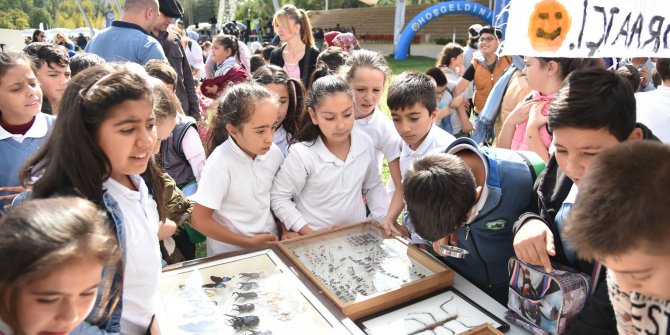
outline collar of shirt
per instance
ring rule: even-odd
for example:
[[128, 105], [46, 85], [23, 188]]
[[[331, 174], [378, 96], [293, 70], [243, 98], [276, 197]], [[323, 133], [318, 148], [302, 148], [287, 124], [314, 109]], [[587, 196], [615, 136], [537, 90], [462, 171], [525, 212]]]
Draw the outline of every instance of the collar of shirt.
[[371, 123], [376, 120], [377, 115], [380, 113], [378, 113], [378, 109], [379, 108], [375, 107], [375, 110], [369, 115], [363, 118], [359, 119], [356, 120], [356, 123], [362, 124], [366, 125]]
[[118, 21], [113, 21], [111, 25], [113, 27], [123, 28], [134, 29], [138, 30], [142, 32], [146, 35], [150, 35], [150, 33], [140, 26], [136, 24], [128, 22], [122, 21], [120, 21], [116, 20]]
[[468, 221], [468, 223], [472, 222], [475, 219], [486, 204], [489, 192], [488, 180], [489, 174], [489, 165], [487, 160], [479, 150], [474, 150], [470, 145], [466, 144], [461, 144], [453, 147], [449, 150], [448, 154], [455, 154], [462, 150], [469, 150], [475, 153], [480, 159], [485, 168], [485, 174], [483, 182], [482, 189], [478, 201], [473, 210], [473, 212]]
[[318, 137], [313, 145], [317, 154], [322, 161], [332, 163], [341, 164], [343, 165], [347, 163], [354, 157], [359, 155], [367, 150], [363, 142], [364, 140], [358, 130], [355, 128], [351, 130], [350, 139], [350, 148], [345, 162], [336, 157], [327, 147], [320, 136]]
[[232, 152], [237, 155], [241, 158], [245, 160], [252, 161], [264, 161], [266, 158], [267, 154], [265, 155], [256, 155], [256, 159], [253, 159], [245, 152], [238, 146], [234, 139], [230, 136], [229, 137], [224, 143], [225, 144], [229, 147]]
[[42, 113], [37, 113], [35, 120], [31, 128], [23, 135], [12, 134], [0, 126], [0, 141], [11, 137], [16, 138], [20, 142], [24, 139], [29, 137], [36, 138], [41, 138], [45, 136], [48, 131], [48, 127], [46, 119], [46, 115]]
[[407, 143], [403, 141], [402, 146], [403, 144], [403, 156], [426, 155], [431, 149], [432, 143], [435, 136], [435, 129], [438, 127], [433, 123], [428, 133], [422, 142], [416, 150], [412, 150]]
[[107, 179], [104, 184], [105, 189], [109, 189], [114, 188], [118, 194], [120, 193], [127, 198], [133, 200], [141, 201], [142, 199], [141, 195], [148, 192], [148, 187], [142, 181], [141, 177], [138, 175], [129, 175], [130, 180], [134, 184], [137, 189], [137, 191], [128, 188], [123, 185], [117, 181], [111, 178]]

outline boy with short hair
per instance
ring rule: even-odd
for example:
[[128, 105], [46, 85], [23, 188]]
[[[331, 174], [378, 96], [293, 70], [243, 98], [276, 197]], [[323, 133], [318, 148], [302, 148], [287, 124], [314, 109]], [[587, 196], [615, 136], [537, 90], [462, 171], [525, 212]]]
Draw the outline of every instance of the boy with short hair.
[[634, 141], [616, 146], [604, 152], [596, 158], [589, 172], [581, 182], [579, 195], [565, 226], [566, 237], [581, 258], [601, 261], [608, 268], [607, 277], [609, 297], [614, 308], [618, 334], [668, 334], [670, 330], [670, 261], [670, 227], [668, 223], [670, 208], [666, 201], [670, 184], [670, 146], [648, 141]]
[[[422, 73], [407, 71], [394, 78], [389, 87], [387, 97], [387, 104], [391, 111], [391, 116], [395, 127], [403, 142], [401, 146], [400, 165], [401, 174], [403, 178], [411, 163], [430, 153], [437, 152], [442, 152], [455, 140], [453, 136], [434, 124], [438, 113], [436, 99], [436, 86], [434, 81], [428, 76]], [[412, 242], [422, 244], [426, 242], [412, 234]], [[405, 226], [412, 231], [411, 222], [403, 214]], [[387, 233], [393, 230], [397, 231], [398, 227], [390, 227], [386, 224], [383, 226]]]
[[[441, 246], [454, 245], [466, 250], [470, 253], [463, 259], [449, 257], [443, 260], [450, 266], [456, 269], [470, 281], [502, 304], [506, 304], [508, 293], [508, 259], [514, 255], [511, 232], [513, 223], [519, 215], [527, 210], [530, 205], [534, 177], [544, 166], [542, 159], [532, 152], [517, 152], [505, 149], [480, 147], [470, 138], [459, 138], [451, 144], [445, 153], [432, 154], [414, 162], [404, 178], [404, 193], [407, 210], [417, 232], [421, 237], [433, 241], [433, 250], [441, 256], [448, 256], [441, 250]], [[533, 166], [530, 161], [537, 162], [537, 167]]]
[[43, 43], [32, 43], [24, 48], [24, 52], [33, 58], [34, 70], [43, 92], [44, 97], [41, 111], [46, 114], [57, 115], [60, 102], [71, 76], [69, 65], [70, 60], [68, 50], [64, 47], [59, 45]]
[[[627, 140], [651, 139], [657, 140], [646, 126], [636, 123], [636, 103], [631, 86], [626, 80], [615, 73], [599, 68], [590, 68], [572, 72], [564, 81], [551, 106], [548, 118], [548, 127], [553, 133], [553, 139], [556, 149], [536, 183], [534, 194], [537, 199], [531, 203], [536, 207], [521, 216], [514, 225], [514, 247], [516, 256], [524, 262], [543, 266], [547, 272], [552, 270], [550, 260], [571, 267], [589, 275], [594, 272], [594, 264], [577, 259], [574, 249], [564, 243], [563, 227], [578, 192], [577, 186], [590, 167], [594, 156]], [[570, 331], [574, 333], [615, 332], [612, 311], [603, 285], [597, 285], [594, 295], [570, 327]]]

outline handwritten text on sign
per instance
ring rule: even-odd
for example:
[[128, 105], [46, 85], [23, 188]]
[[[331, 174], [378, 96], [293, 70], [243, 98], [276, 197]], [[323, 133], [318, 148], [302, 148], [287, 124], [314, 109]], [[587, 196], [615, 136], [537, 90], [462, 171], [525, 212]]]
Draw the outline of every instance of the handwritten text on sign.
[[504, 54], [536, 56], [571, 57], [657, 57], [670, 58], [669, 36], [670, 30], [670, 1], [663, 0], [512, 0], [507, 28]]

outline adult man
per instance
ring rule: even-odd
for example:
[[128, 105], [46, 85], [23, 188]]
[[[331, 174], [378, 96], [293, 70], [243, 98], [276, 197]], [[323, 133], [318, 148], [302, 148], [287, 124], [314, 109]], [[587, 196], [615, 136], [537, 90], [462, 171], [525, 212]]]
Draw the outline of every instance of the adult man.
[[121, 20], [112, 22], [112, 26], [95, 35], [87, 45], [86, 51], [97, 54], [109, 62], [118, 61], [124, 62], [127, 61], [138, 63], [142, 65], [152, 59], [168, 60], [167, 59], [160, 45], [156, 39], [150, 36], [148, 32], [157, 20], [159, 7], [157, 0], [126, 0], [123, 7], [124, 11]]
[[183, 13], [183, 9], [177, 0], [159, 0], [159, 11], [157, 19], [151, 28], [151, 36], [158, 40], [166, 56], [169, 63], [177, 74], [177, 80], [175, 84], [175, 89], [185, 114], [191, 116], [197, 120], [200, 120], [200, 110], [191, 68], [185, 54], [179, 35], [171, 31], [167, 31], [170, 24], [174, 22], [175, 18], [181, 17]]
[[637, 110], [637, 121], [648, 126], [661, 141], [670, 145], [670, 59], [666, 58], [659, 58], [656, 63], [656, 69], [662, 80], [662, 84], [653, 91], [636, 93], [635, 95]]
[[498, 48], [500, 39], [502, 39], [502, 33], [499, 29], [489, 26], [485, 26], [480, 30], [479, 45], [480, 53], [475, 53], [472, 60], [463, 76], [457, 83], [452, 96], [458, 96], [467, 88], [470, 83], [474, 81], [474, 93], [473, 100], [475, 113], [478, 114], [482, 111], [489, 94], [495, 83], [502, 73], [511, 63], [511, 56], [498, 57], [496, 53]]

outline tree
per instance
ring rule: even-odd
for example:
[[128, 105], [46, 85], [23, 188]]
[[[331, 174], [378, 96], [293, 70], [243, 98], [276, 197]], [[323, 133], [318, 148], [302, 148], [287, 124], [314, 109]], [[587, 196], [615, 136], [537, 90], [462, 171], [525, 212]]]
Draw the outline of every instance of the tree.
[[13, 29], [20, 30], [30, 28], [28, 15], [25, 12], [18, 8], [14, 8], [12, 9], [0, 11], [0, 28]]
[[47, 10], [43, 8], [34, 8], [28, 13], [30, 27], [35, 27], [35, 28], [39, 27], [39, 23], [43, 23], [45, 27], [53, 27], [53, 21], [51, 16]]

